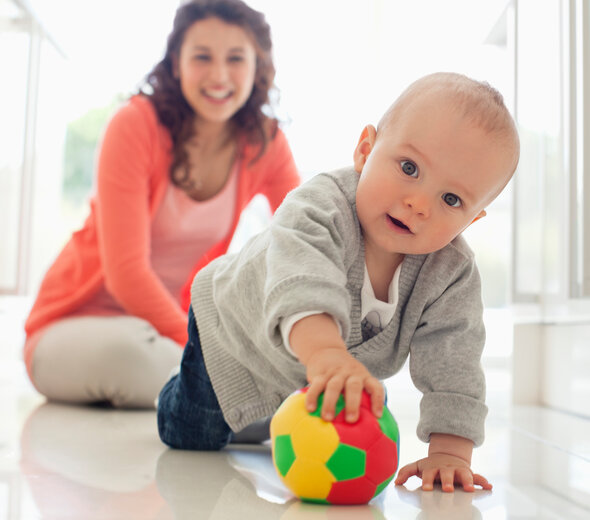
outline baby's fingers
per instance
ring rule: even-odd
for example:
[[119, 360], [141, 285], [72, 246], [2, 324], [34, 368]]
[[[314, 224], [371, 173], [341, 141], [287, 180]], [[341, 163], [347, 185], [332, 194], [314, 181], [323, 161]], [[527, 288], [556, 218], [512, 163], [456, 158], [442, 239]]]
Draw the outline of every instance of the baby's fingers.
[[415, 462], [405, 466], [399, 470], [395, 483], [397, 485], [403, 485], [410, 477], [415, 476], [419, 476], [419, 470], [417, 462]]
[[346, 422], [353, 423], [357, 421], [359, 417], [359, 412], [361, 401], [363, 386], [362, 379], [357, 377], [351, 377], [346, 381], [345, 388], [345, 398]]
[[[475, 485], [478, 485], [482, 487], [482, 489], [491, 490], [493, 486], [488, 482], [486, 478], [478, 474], [473, 474], [470, 469], [466, 468], [457, 468], [455, 476], [455, 482], [460, 483], [462, 486], [465, 492], [475, 492]], [[443, 491], [447, 491], [443, 487]]]
[[343, 383], [341, 379], [333, 377], [329, 378], [325, 376], [317, 376], [309, 385], [306, 397], [306, 409], [310, 412], [315, 412], [318, 404], [319, 395], [323, 393], [321, 416], [325, 421], [329, 421], [334, 420], [336, 404], [339, 397], [342, 391]]
[[487, 490], [491, 490], [493, 486], [489, 483], [487, 479], [481, 475], [477, 474], [473, 474], [473, 481], [475, 485], [478, 485], [482, 487], [482, 489]]
[[[454, 492], [455, 472], [455, 468], [441, 468], [439, 471], [439, 478], [441, 483], [442, 491], [445, 492]], [[459, 476], [459, 473], [463, 470], [457, 469], [457, 476]], [[469, 470], [466, 471], [471, 478], [471, 474]], [[463, 477], [468, 480], [467, 474]], [[471, 485], [472, 489], [474, 487]], [[465, 482], [463, 485], [465, 486]]]
[[324, 390], [327, 378], [320, 376], [318, 376], [311, 382], [306, 393], [305, 400], [306, 409], [310, 412], [314, 412], [317, 407], [317, 402], [320, 395]]
[[457, 468], [456, 471], [455, 481], [461, 484], [464, 491], [469, 492], [473, 492], [475, 488], [474, 487], [474, 481], [472, 471], [468, 468]]
[[365, 389], [371, 397], [371, 406], [372, 412], [378, 419], [383, 415], [383, 411], [385, 400], [385, 391], [383, 386], [376, 378], [371, 378], [367, 384]]
[[433, 468], [428, 468], [423, 470], [421, 475], [422, 481], [422, 490], [427, 491], [432, 491], [434, 487], [435, 480], [439, 474], [439, 469], [435, 467]]
[[333, 376], [327, 383], [324, 392], [321, 414], [322, 419], [326, 421], [332, 421], [335, 416], [336, 404], [342, 393], [344, 385], [344, 381], [342, 377], [338, 376], [337, 377]]

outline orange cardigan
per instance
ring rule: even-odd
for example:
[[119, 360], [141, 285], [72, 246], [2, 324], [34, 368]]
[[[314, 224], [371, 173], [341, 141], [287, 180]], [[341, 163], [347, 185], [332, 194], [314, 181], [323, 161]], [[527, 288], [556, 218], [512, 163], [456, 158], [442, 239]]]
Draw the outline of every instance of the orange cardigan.
[[[91, 201], [91, 211], [82, 228], [74, 233], [46, 274], [25, 325], [28, 338], [47, 324], [71, 313], [96, 292], [103, 284], [127, 313], [147, 320], [163, 335], [168, 336], [184, 347], [186, 341], [187, 311], [190, 300], [190, 285], [195, 273], [214, 258], [226, 252], [238, 223], [241, 212], [255, 194], [266, 195], [273, 213], [285, 196], [300, 180], [287, 140], [281, 130], [268, 145], [264, 155], [254, 163], [249, 164], [257, 151], [252, 146], [244, 145], [240, 156], [238, 188], [232, 225], [229, 233], [200, 259], [196, 259], [193, 272], [185, 284], [180, 305], [167, 289], [150, 266], [150, 226], [169, 183], [169, 167], [171, 160], [171, 140], [168, 130], [159, 123], [155, 110], [148, 98], [139, 95], [134, 97], [113, 116], [104, 133], [97, 169], [97, 192]], [[30, 361], [33, 352], [25, 352], [25, 360]]]

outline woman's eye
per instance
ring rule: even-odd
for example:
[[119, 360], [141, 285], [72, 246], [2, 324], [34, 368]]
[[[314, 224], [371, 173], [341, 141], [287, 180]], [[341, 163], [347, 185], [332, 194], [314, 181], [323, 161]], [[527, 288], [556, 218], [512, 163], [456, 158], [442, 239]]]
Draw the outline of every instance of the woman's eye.
[[193, 56], [193, 59], [199, 61], [209, 61], [211, 56], [202, 54], [201, 55], [197, 55]]
[[405, 160], [400, 163], [401, 165], [402, 170], [405, 174], [413, 177], [417, 177], [418, 175], [418, 168], [414, 163], [410, 161]]
[[444, 201], [448, 206], [455, 207], [460, 207], [462, 204], [461, 199], [456, 195], [452, 193], [445, 193], [442, 197]]
[[239, 55], [235, 56], [230, 56], [228, 59], [229, 62], [235, 63], [242, 62], [243, 60], [243, 56]]

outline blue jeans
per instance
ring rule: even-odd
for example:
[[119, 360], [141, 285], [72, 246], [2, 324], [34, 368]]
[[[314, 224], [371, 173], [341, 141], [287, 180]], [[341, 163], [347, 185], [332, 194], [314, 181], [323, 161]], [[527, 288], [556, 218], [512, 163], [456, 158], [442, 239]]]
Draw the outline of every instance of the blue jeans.
[[198, 450], [220, 450], [232, 440], [232, 431], [225, 421], [205, 366], [195, 318], [192, 307], [190, 307], [188, 317], [188, 340], [183, 353], [180, 373], [169, 380], [162, 389], [159, 396], [157, 415], [158, 429], [161, 440], [171, 448]]

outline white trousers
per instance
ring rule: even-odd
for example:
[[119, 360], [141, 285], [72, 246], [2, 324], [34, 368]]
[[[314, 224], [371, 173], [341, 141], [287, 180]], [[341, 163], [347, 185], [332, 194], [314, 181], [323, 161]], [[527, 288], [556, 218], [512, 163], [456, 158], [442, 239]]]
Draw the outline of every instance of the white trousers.
[[171, 339], [160, 335], [150, 323], [137, 317], [127, 316], [104, 317], [83, 316], [63, 319], [48, 327], [41, 336], [34, 352], [32, 363], [32, 378], [37, 389], [50, 400], [81, 404], [108, 402], [115, 407], [126, 408], [153, 408], [160, 390], [169, 378], [171, 371], [180, 364], [183, 350]]

